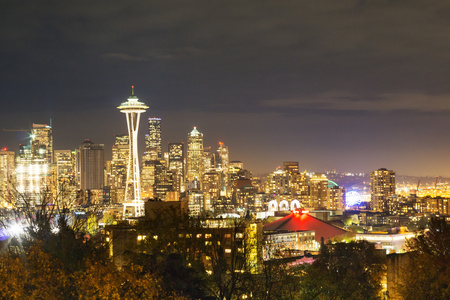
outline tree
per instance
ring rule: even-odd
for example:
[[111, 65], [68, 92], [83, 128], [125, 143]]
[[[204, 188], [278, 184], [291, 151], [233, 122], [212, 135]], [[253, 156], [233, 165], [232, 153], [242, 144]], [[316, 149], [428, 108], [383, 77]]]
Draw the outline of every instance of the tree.
[[112, 263], [105, 261], [97, 261], [87, 260], [85, 263], [85, 269], [74, 275], [75, 284], [78, 288], [78, 295], [80, 299], [181, 299], [186, 299], [186, 298], [162, 289], [159, 278], [147, 272], [143, 272], [143, 267], [131, 264], [128, 268], [118, 270]]
[[[64, 183], [58, 188], [58, 193], [54, 194], [49, 188], [45, 187], [38, 193], [30, 194], [22, 193], [11, 187], [12, 195], [8, 198], [11, 209], [3, 210], [0, 216], [0, 225], [9, 234], [9, 243], [5, 246], [11, 251], [26, 254], [28, 249], [39, 243], [44, 251], [56, 256], [61, 262], [63, 267], [75, 271], [85, 257], [90, 256], [107, 254], [102, 243], [98, 241], [99, 237], [95, 235], [93, 221], [98, 213], [99, 207], [93, 206], [82, 208], [77, 206], [75, 195], [70, 189], [66, 189]], [[19, 233], [13, 228], [21, 228]]]
[[160, 280], [157, 276], [144, 272], [140, 266], [132, 265], [125, 269], [119, 270], [110, 261], [90, 258], [85, 260], [81, 263], [78, 271], [72, 272], [66, 269], [58, 258], [45, 251], [40, 243], [37, 243], [25, 250], [25, 256], [23, 257], [7, 253], [0, 256], [0, 299], [7, 299], [172, 299], [181, 300], [186, 298], [162, 289]]
[[301, 299], [302, 276], [304, 265], [294, 266], [290, 265], [291, 259], [272, 259], [274, 260], [265, 261], [263, 265], [260, 273], [252, 277], [252, 284], [251, 288], [252, 294], [255, 299], [263, 299], [268, 300], [272, 299], [283, 300], [283, 299], [290, 300]]
[[1, 265], [0, 270], [1, 285], [0, 286], [0, 298], [5, 299], [9, 298], [22, 299], [69, 299], [73, 298], [75, 289], [72, 285], [68, 275], [63, 268], [59, 260], [52, 257], [52, 255], [44, 251], [41, 245], [37, 243], [25, 250], [25, 255], [20, 256], [9, 253], [4, 253], [0, 258]]
[[322, 244], [319, 256], [316, 260], [310, 267], [306, 269], [302, 284], [303, 286], [302, 299], [378, 299], [381, 291], [381, 280], [384, 269], [384, 264], [383, 257], [377, 254], [373, 244], [366, 241], [359, 241], [347, 243], [337, 243], [328, 245]]
[[[248, 294], [252, 275], [257, 267], [257, 246], [256, 227], [248, 226], [247, 220], [241, 219], [232, 220], [228, 219], [215, 219], [191, 218], [187, 215], [170, 209], [158, 211], [153, 218], [139, 223], [136, 229], [147, 239], [140, 241], [139, 254], [134, 253], [133, 263], [142, 263], [145, 269], [162, 277], [165, 288], [181, 292], [194, 298], [199, 298], [209, 296], [219, 299], [234, 299], [239, 295]], [[208, 221], [212, 221], [215, 225], [208, 225]]]
[[407, 245], [412, 251], [408, 256], [409, 260], [401, 270], [400, 282], [398, 286], [398, 292], [406, 299], [450, 299], [450, 225], [446, 222], [444, 218], [431, 218], [428, 225], [428, 229], [421, 232], [414, 238], [407, 241]]
[[[7, 299], [186, 299], [175, 293], [167, 292], [162, 288], [160, 278], [155, 274], [145, 272], [141, 266], [131, 264], [125, 268], [119, 270], [107, 257], [106, 245], [102, 241], [97, 229], [97, 207], [93, 206], [82, 208], [76, 205], [76, 200], [62, 190], [55, 196], [45, 188], [42, 193], [29, 196], [16, 191], [12, 204], [13, 208], [5, 213], [0, 220], [11, 237], [6, 241], [10, 251], [3, 251], [0, 256], [0, 299]], [[19, 233], [11, 230], [16, 225], [21, 225], [23, 231]]]
[[191, 218], [186, 214], [180, 212], [170, 208], [155, 211], [152, 218], [148, 218], [138, 223], [136, 229], [145, 237], [137, 247], [135, 251], [128, 253], [130, 264], [142, 265], [144, 271], [155, 275], [161, 278], [161, 282], [165, 290], [181, 293], [195, 299], [199, 299], [207, 296], [206, 287], [206, 274], [201, 257], [201, 241], [195, 237], [201, 232], [201, 227], [200, 220], [196, 218]]
[[218, 299], [233, 299], [245, 294], [248, 296], [252, 273], [256, 272], [256, 267], [252, 261], [252, 252], [258, 247], [256, 239], [251, 238], [251, 233], [246, 220], [242, 219], [233, 219], [217, 228], [213, 228], [205, 230], [210, 236], [201, 246], [202, 257], [205, 261], [205, 266], [210, 275], [207, 278], [209, 293]]

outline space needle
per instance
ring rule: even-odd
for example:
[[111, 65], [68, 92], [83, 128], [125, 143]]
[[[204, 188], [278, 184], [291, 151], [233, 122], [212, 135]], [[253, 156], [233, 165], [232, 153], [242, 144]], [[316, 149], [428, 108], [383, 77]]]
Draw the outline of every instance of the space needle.
[[129, 140], [129, 157], [127, 167], [127, 178], [125, 190], [124, 204], [124, 215], [126, 217], [127, 207], [134, 207], [134, 216], [136, 217], [144, 215], [144, 202], [141, 198], [139, 161], [138, 154], [138, 133], [140, 117], [141, 113], [145, 112], [148, 107], [134, 95], [134, 86], [132, 86], [132, 94], [128, 97], [127, 101], [122, 103], [121, 105], [117, 107], [121, 112], [126, 114], [126, 119], [128, 128]]

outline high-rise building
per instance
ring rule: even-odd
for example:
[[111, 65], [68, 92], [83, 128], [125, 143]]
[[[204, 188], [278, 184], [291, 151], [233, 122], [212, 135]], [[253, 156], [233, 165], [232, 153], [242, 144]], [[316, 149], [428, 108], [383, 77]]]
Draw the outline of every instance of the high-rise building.
[[345, 209], [345, 189], [336, 185], [331, 187], [327, 189], [327, 209], [332, 210], [341, 210]]
[[228, 173], [229, 157], [228, 146], [224, 146], [224, 144], [223, 142], [219, 142], [219, 146], [217, 151], [219, 160], [218, 158], [216, 169], [217, 167], [218, 171], [220, 171], [226, 174]]
[[16, 158], [16, 179], [17, 191], [22, 195], [17, 200], [23, 204], [27, 201], [29, 205], [40, 204], [40, 201], [47, 201], [44, 198], [51, 187], [52, 175], [53, 148], [52, 127], [44, 124], [33, 124], [30, 137], [31, 137], [30, 144], [26, 145], [19, 145], [19, 154]]
[[229, 170], [230, 170], [234, 169], [233, 170], [237, 169], [239, 170], [244, 169], [244, 167], [243, 162], [239, 161], [231, 161], [229, 164]]
[[207, 200], [206, 203], [205, 208], [209, 210], [212, 202], [215, 200], [219, 199], [220, 195], [221, 183], [221, 173], [215, 172], [207, 172], [209, 173], [204, 173], [203, 180], [203, 187], [202, 187], [205, 200]]
[[210, 146], [208, 147], [204, 147], [203, 150], [202, 169], [203, 173], [214, 171], [216, 166], [215, 163], [215, 156]]
[[[128, 97], [127, 101], [122, 103], [118, 108], [121, 112], [126, 114], [129, 139], [129, 156], [127, 170], [127, 181], [125, 190], [124, 209], [124, 215], [129, 214], [127, 215], [139, 216], [143, 215], [145, 210], [144, 206], [144, 202], [141, 197], [139, 161], [138, 150], [138, 133], [140, 117], [141, 113], [145, 112], [148, 107], [134, 95], [134, 86], [132, 86], [132, 95]], [[133, 207], [135, 211], [128, 212], [127, 214], [127, 207]]]
[[155, 181], [155, 169], [154, 164], [158, 162], [159, 161], [150, 161], [144, 160], [142, 164], [141, 175], [140, 180], [141, 178], [141, 195], [142, 199], [150, 199], [154, 197], [153, 185]]
[[174, 180], [174, 185], [175, 189], [179, 192], [184, 192], [184, 145], [181, 141], [180, 143], [168, 143], [168, 169], [172, 172]]
[[15, 153], [4, 148], [0, 150], [0, 207], [10, 207], [13, 199], [13, 189], [12, 185], [14, 168]]
[[299, 172], [299, 163], [297, 162], [284, 162], [283, 164], [284, 170], [290, 174], [298, 174]]
[[222, 196], [226, 196], [227, 194], [228, 181], [229, 161], [229, 155], [228, 148], [229, 147], [225, 146], [223, 142], [219, 142], [219, 146], [217, 150], [217, 154], [218, 158], [216, 163], [217, 165], [216, 167], [218, 172], [222, 174], [221, 178], [220, 195]]
[[115, 135], [115, 142], [112, 148], [111, 173], [110, 185], [112, 189], [125, 189], [125, 186], [127, 178], [127, 170], [129, 155], [129, 136], [125, 134], [121, 135]]
[[306, 173], [306, 171], [302, 173], [292, 174], [290, 174], [290, 186], [292, 197], [307, 196], [310, 194], [309, 190], [310, 182], [310, 178]]
[[153, 164], [155, 169], [154, 173], [153, 196], [165, 201], [167, 200], [167, 192], [174, 192], [174, 184], [172, 172], [163, 164], [159, 161], [151, 161], [156, 163]]
[[[143, 165], [142, 174], [142, 191], [143, 195], [147, 198], [157, 198], [160, 200], [165, 201], [169, 198], [173, 201], [174, 194], [168, 197], [167, 193], [176, 191], [175, 189], [172, 171], [171, 171], [163, 164], [158, 160], [153, 160], [151, 161], [145, 161]], [[178, 197], [180, 192], [177, 192]]]
[[328, 193], [328, 180], [326, 176], [317, 172], [316, 174], [312, 175], [310, 181], [310, 200], [309, 207], [315, 209], [323, 209], [327, 207]]
[[146, 147], [145, 160], [157, 160], [162, 158], [161, 145], [162, 144], [161, 139], [161, 118], [152, 117], [148, 119], [148, 127], [149, 133], [145, 135], [145, 143]]
[[391, 170], [387, 170], [386, 168], [380, 168], [380, 169], [373, 171], [370, 176], [371, 194], [371, 210], [381, 211], [387, 207], [387, 202], [389, 198], [394, 195], [396, 190], [395, 177], [395, 172]]
[[45, 163], [53, 163], [53, 146], [52, 127], [46, 124], [34, 124], [34, 122], [32, 126], [31, 137], [31, 148], [32, 154], [35, 159], [45, 159]]
[[76, 153], [76, 166], [79, 188], [84, 191], [95, 189], [103, 189], [104, 183], [104, 144], [95, 144], [87, 138], [80, 146]]
[[282, 195], [287, 194], [290, 192], [289, 183], [289, 173], [288, 173], [280, 168], [277, 169], [277, 170], [267, 176], [266, 187], [266, 192], [267, 194], [271, 194]]
[[187, 151], [187, 173], [186, 177], [189, 182], [196, 181], [201, 182], [203, 175], [203, 134], [198, 131], [195, 126], [194, 129], [188, 134]]
[[75, 169], [75, 164], [76, 158], [75, 151], [69, 150], [54, 150], [54, 160], [56, 167], [56, 175], [57, 191], [59, 195], [62, 192], [69, 194], [75, 191], [77, 186], [76, 182]]

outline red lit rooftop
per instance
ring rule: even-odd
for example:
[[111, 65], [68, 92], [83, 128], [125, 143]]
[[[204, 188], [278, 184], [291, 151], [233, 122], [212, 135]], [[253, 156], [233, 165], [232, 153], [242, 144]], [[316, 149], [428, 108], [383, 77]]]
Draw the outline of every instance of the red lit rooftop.
[[285, 232], [308, 231], [315, 230], [315, 240], [320, 243], [322, 236], [326, 240], [333, 238], [333, 237], [345, 234], [347, 231], [327, 223], [308, 214], [309, 211], [294, 210], [294, 212], [280, 219], [265, 225], [262, 229], [266, 232]]

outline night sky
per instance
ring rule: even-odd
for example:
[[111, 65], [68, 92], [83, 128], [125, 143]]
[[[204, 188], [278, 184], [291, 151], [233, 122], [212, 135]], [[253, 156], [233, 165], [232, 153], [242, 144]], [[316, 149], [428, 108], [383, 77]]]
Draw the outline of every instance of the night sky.
[[[116, 107], [128, 97], [132, 83], [136, 87], [135, 94], [150, 107], [143, 117], [162, 117], [163, 151], [167, 151], [167, 143], [184, 141], [194, 125], [204, 134], [205, 145], [216, 147], [219, 140], [229, 146], [231, 160], [240, 160], [255, 174], [272, 171], [284, 161], [299, 161], [301, 170], [321, 171], [333, 169], [352, 172], [369, 172], [382, 166], [405, 175], [450, 176], [450, 1], [358, 1], [354, 0], [280, 1], [212, 1], [208, 0], [158, 1], [41, 1], [1, 0], [0, 5], [0, 128], [27, 129], [34, 123], [49, 123], [52, 118], [55, 149], [76, 149], [86, 137], [104, 145], [109, 160], [115, 134], [126, 133], [125, 117]], [[19, 143], [26, 143], [23, 133], [0, 131], [0, 145], [16, 150]], [[142, 147], [146, 122], [142, 120], [140, 130]]]

